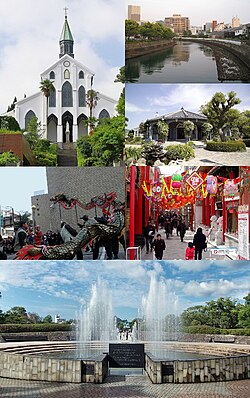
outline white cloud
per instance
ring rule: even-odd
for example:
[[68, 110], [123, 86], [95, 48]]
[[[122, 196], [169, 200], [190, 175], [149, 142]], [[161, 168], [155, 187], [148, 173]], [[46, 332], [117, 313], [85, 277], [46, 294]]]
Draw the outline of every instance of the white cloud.
[[238, 282], [240, 281], [231, 281], [224, 279], [216, 280], [206, 282], [200, 282], [192, 280], [185, 285], [183, 289], [184, 293], [190, 296], [197, 297], [204, 297], [209, 295], [213, 297], [226, 296], [230, 296], [238, 291], [250, 289], [250, 282], [249, 280]]
[[126, 112], [132, 112], [130, 113], [137, 112], [144, 112], [146, 111], [145, 108], [141, 108], [141, 107], [135, 104], [131, 103], [127, 101], [126, 102]]

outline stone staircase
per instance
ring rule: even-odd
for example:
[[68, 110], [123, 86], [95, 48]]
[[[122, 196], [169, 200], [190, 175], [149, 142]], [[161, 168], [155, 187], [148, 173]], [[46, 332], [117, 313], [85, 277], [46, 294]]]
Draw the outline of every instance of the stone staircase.
[[62, 166], [71, 167], [69, 166], [76, 167], [77, 165], [77, 152], [74, 144], [72, 143], [63, 143], [61, 148], [58, 145], [57, 152], [57, 164], [58, 166]]

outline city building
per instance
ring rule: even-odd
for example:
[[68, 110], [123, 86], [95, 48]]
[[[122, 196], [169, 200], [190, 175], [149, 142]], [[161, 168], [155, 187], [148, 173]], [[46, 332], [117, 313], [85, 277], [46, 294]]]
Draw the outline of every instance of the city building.
[[214, 30], [216, 29], [213, 29], [213, 23], [211, 22], [206, 22], [205, 27], [205, 32], [209, 32], [208, 33], [213, 31]]
[[165, 17], [164, 24], [165, 22], [166, 27], [171, 28], [173, 28], [175, 33], [180, 34], [181, 34], [185, 31], [191, 30], [190, 29], [190, 21], [188, 17], [182, 17], [181, 14], [173, 14], [173, 16], [171, 17]]
[[225, 23], [223, 22], [219, 22], [221, 23], [218, 23], [214, 30], [215, 31], [223, 31], [225, 28]]
[[79, 231], [78, 223], [82, 223], [81, 217], [86, 214], [90, 217], [102, 216], [102, 210], [98, 208], [86, 211], [78, 205], [75, 206], [70, 209], [66, 209], [58, 204], [53, 205], [50, 199], [60, 193], [64, 193], [67, 197], [76, 199], [82, 203], [86, 203], [90, 201], [92, 197], [114, 191], [120, 201], [125, 202], [124, 171], [123, 167], [112, 168], [86, 167], [79, 168], [65, 167], [56, 168], [46, 167], [48, 194], [41, 194], [32, 196], [31, 200], [33, 223], [40, 226], [43, 233], [49, 230], [56, 232], [60, 232], [61, 220], [67, 223]]
[[141, 20], [140, 10], [140, 6], [132, 5], [128, 5], [128, 19], [131, 20], [135, 21], [139, 23]]
[[235, 17], [233, 17], [232, 20], [232, 28], [236, 28], [240, 26], [241, 25], [240, 20], [237, 16]]
[[207, 121], [207, 117], [201, 114], [196, 113], [188, 111], [181, 107], [181, 110], [164, 115], [160, 115], [155, 117], [151, 119], [147, 119], [145, 123], [146, 131], [146, 138], [152, 140], [159, 141], [158, 122], [161, 121], [167, 124], [169, 128], [168, 141], [185, 141], [185, 136], [183, 123], [186, 121], [192, 121], [194, 124], [194, 130], [192, 134], [191, 140], [202, 140], [202, 124]]
[[[41, 73], [41, 81], [48, 79], [53, 82], [55, 90], [50, 93], [48, 104], [48, 135], [45, 137], [46, 125], [46, 115], [47, 103], [45, 95], [40, 91], [28, 97], [16, 102], [15, 110], [6, 114], [15, 117], [22, 129], [26, 129], [29, 122], [32, 117], [36, 116], [41, 124], [41, 130], [43, 138], [48, 138], [51, 142], [57, 143], [60, 148], [64, 142], [68, 142], [75, 143], [79, 137], [88, 134], [88, 128], [86, 124], [86, 120], [90, 115], [90, 109], [87, 103], [86, 96], [89, 90], [97, 90], [94, 86], [94, 72], [74, 58], [74, 41], [68, 21], [67, 15], [65, 15], [65, 20], [59, 42], [60, 48], [59, 58], [56, 62]], [[98, 118], [109, 118], [116, 114], [115, 108], [118, 102], [99, 92], [98, 93], [98, 101], [93, 109], [92, 116]]]
[[213, 20], [212, 23], [212, 31], [214, 31], [218, 23], [217, 20]]

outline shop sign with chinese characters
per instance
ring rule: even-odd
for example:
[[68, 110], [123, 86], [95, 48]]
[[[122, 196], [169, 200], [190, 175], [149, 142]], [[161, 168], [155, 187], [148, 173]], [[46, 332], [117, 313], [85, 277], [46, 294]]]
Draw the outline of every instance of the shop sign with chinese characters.
[[249, 260], [249, 205], [242, 205], [238, 207], [238, 256], [240, 260]]

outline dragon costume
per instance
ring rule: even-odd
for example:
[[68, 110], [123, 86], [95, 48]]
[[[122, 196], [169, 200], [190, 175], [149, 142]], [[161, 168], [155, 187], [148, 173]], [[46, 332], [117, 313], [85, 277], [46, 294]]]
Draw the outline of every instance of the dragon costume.
[[55, 246], [47, 246], [43, 245], [39, 246], [35, 245], [26, 245], [16, 253], [16, 259], [21, 260], [66, 260], [73, 259], [78, 251], [85, 246], [91, 241], [97, 238], [101, 238], [106, 237], [111, 238], [120, 234], [125, 224], [125, 204], [116, 199], [116, 195], [114, 192], [93, 197], [88, 203], [82, 203], [79, 199], [69, 198], [64, 194], [58, 194], [54, 197], [50, 199], [54, 204], [58, 203], [66, 209], [69, 209], [78, 204], [82, 209], [89, 210], [95, 207], [99, 207], [108, 218], [107, 224], [95, 221], [95, 220], [88, 222], [72, 240], [63, 244]]

